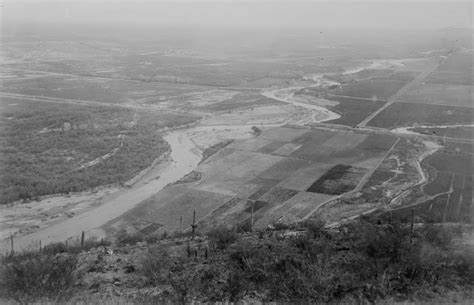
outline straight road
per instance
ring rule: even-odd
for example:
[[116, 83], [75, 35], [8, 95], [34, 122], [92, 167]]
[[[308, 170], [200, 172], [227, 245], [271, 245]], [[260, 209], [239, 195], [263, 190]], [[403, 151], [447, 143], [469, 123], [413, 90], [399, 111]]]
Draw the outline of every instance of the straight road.
[[447, 56], [436, 65], [419, 74], [417, 77], [397, 91], [397, 92], [388, 99], [386, 104], [368, 116], [361, 122], [356, 126], [360, 128], [362, 127], [366, 127], [367, 123], [371, 121], [374, 118], [380, 113], [402, 97], [409, 90], [415, 86], [420, 84], [421, 82], [441, 65], [445, 62], [446, 58], [448, 58], [450, 54]]

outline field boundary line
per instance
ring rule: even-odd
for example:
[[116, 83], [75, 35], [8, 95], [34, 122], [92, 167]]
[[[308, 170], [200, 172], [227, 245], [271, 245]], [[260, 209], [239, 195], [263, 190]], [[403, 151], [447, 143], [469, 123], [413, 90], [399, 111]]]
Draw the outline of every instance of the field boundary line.
[[350, 192], [356, 193], [360, 191], [365, 185], [373, 174], [393, 150], [400, 140], [400, 137], [397, 137], [397, 139], [394, 143], [384, 155], [378, 163], [363, 176], [361, 180], [356, 187]]
[[416, 102], [412, 100], [406, 99], [402, 100], [404, 101], [395, 101], [395, 103], [399, 103], [416, 104], [426, 105], [437, 106], [441, 106], [455, 108], [465, 108], [470, 109], [474, 108], [474, 104], [473, 106], [464, 106], [448, 104], [439, 104], [441, 103], [436, 104], [425, 102]]
[[386, 102], [389, 100], [387, 99], [381, 99], [375, 98], [377, 99], [366, 97], [359, 97], [355, 96], [343, 95], [328, 93], [328, 97], [339, 97], [351, 99], [364, 100], [376, 102]]
[[463, 176], [463, 180], [462, 191], [461, 190], [460, 195], [458, 200], [458, 204], [457, 215], [456, 220], [459, 221], [461, 209], [461, 207], [463, 199], [463, 191], [466, 185], [466, 178], [467, 177]]
[[319, 205], [312, 210], [305, 216], [300, 220], [302, 221], [306, 220], [309, 218], [319, 210], [323, 206], [332, 204], [333, 202], [336, 203], [342, 198], [344, 194], [348, 194], [346, 193], [344, 193], [337, 196], [319, 204]]
[[406, 84], [395, 93], [395, 94], [388, 98], [387, 103], [372, 113], [367, 116], [363, 121], [356, 125], [358, 127], [364, 127], [373, 119], [384, 110], [386, 109], [394, 103], [395, 103], [398, 98], [402, 95], [409, 91], [412, 87], [418, 84], [433, 72], [440, 66], [444, 63], [449, 56], [447, 56], [436, 65], [428, 69], [421, 73], [410, 82]]
[[451, 174], [451, 180], [449, 192], [446, 202], [444, 211], [443, 216], [443, 222], [446, 222], [446, 219], [448, 207], [451, 197], [454, 191], [453, 185], [455, 176], [455, 174]]

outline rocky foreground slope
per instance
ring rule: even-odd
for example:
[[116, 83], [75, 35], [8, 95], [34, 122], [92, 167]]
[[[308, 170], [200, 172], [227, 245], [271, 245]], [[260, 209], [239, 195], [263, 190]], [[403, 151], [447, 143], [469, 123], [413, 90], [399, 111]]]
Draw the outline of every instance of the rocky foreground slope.
[[245, 233], [222, 227], [192, 238], [189, 234], [177, 234], [173, 236], [138, 236], [121, 232], [113, 244], [88, 240], [83, 246], [77, 245], [53, 244], [35, 252], [27, 252], [3, 258], [1, 291], [2, 303], [21, 303], [38, 302], [77, 304], [110, 304], [171, 302], [176, 303], [236, 301], [256, 302], [367, 303], [391, 303], [401, 301], [429, 302], [441, 299], [449, 303], [458, 301], [467, 302], [473, 298], [474, 276], [474, 259], [473, 228], [469, 226], [420, 224], [411, 229], [409, 224], [380, 223], [368, 217], [328, 231], [317, 221], [288, 225], [279, 224], [271, 230]]

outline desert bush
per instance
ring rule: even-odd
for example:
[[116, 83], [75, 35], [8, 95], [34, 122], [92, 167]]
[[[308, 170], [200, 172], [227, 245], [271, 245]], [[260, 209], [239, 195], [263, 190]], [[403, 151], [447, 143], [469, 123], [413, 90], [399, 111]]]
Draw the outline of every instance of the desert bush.
[[187, 304], [189, 296], [195, 293], [197, 282], [196, 277], [198, 276], [191, 271], [189, 272], [185, 266], [187, 263], [186, 259], [182, 256], [172, 256], [168, 251], [163, 248], [158, 246], [155, 246], [148, 249], [148, 251], [141, 263], [141, 273], [148, 279], [150, 283], [156, 286], [161, 285], [170, 285], [174, 292], [174, 301], [183, 304]]
[[435, 246], [440, 247], [446, 249], [450, 247], [455, 239], [459, 239], [462, 234], [462, 230], [458, 227], [444, 227], [439, 225], [431, 224], [426, 224], [420, 231], [423, 241]]
[[237, 268], [230, 262], [221, 257], [216, 260], [214, 264], [204, 264], [197, 274], [199, 274], [198, 282], [199, 284], [197, 290], [203, 298], [205, 302], [213, 302], [224, 301], [237, 302], [244, 296], [247, 289], [247, 283], [249, 282], [244, 279], [242, 270]]
[[122, 229], [117, 233], [116, 238], [116, 242], [118, 246], [133, 245], [137, 244], [139, 242], [145, 241], [145, 236], [137, 232], [138, 233], [130, 233], [125, 230], [126, 229]]
[[151, 234], [144, 237], [144, 241], [148, 244], [155, 244], [164, 238], [161, 236], [157, 234]]
[[261, 131], [261, 129], [255, 126], [252, 126], [251, 128], [254, 135], [256, 135], [256, 136], [260, 135]]
[[64, 242], [55, 242], [57, 243], [52, 243], [45, 246], [42, 250], [44, 253], [54, 255], [54, 254], [63, 253], [67, 252], [68, 248]]
[[197, 275], [188, 272], [184, 272], [184, 264], [182, 260], [181, 262], [176, 264], [172, 266], [169, 278], [169, 283], [175, 293], [175, 301], [181, 304], [189, 304], [190, 299], [192, 295], [196, 293], [196, 281]]
[[317, 238], [320, 237], [323, 232], [323, 227], [324, 229], [325, 222], [320, 219], [311, 219], [306, 221], [305, 221], [301, 224], [303, 228], [305, 228], [307, 232], [308, 235], [313, 238]]
[[251, 219], [249, 218], [236, 225], [235, 230], [236, 232], [241, 233], [247, 233], [252, 231], [252, 228]]
[[104, 239], [99, 240], [95, 237], [90, 237], [84, 241], [84, 245], [81, 246], [79, 239], [68, 244], [64, 242], [58, 242], [49, 244], [45, 246], [42, 250], [43, 253], [49, 254], [68, 253], [75, 254], [79, 253], [83, 251], [88, 251], [91, 249], [103, 246], [106, 247], [111, 245], [111, 241]]
[[21, 303], [28, 303], [44, 299], [58, 301], [67, 298], [72, 291], [75, 281], [79, 275], [74, 272], [77, 266], [77, 259], [76, 255], [67, 253], [57, 254], [34, 252], [30, 252], [14, 256], [9, 258], [1, 273], [2, 295], [8, 299], [13, 299]]
[[148, 251], [144, 257], [141, 262], [141, 270], [143, 275], [148, 279], [151, 284], [157, 285], [168, 281], [170, 269], [173, 261], [169, 253], [162, 247], [158, 246], [155, 246], [148, 249]]
[[293, 224], [277, 221], [273, 223], [272, 224], [273, 228], [277, 231], [293, 229], [295, 226]]
[[224, 249], [226, 248], [237, 241], [239, 237], [239, 234], [233, 230], [225, 227], [220, 227], [213, 229], [207, 233], [208, 236], [218, 249]]

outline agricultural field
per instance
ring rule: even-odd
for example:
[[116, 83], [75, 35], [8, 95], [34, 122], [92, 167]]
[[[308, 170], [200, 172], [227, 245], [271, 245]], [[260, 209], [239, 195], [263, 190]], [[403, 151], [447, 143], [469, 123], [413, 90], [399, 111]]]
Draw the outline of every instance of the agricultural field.
[[264, 124], [284, 124], [285, 122], [298, 121], [309, 117], [310, 113], [303, 108], [281, 103], [274, 104], [255, 105], [251, 107], [240, 108], [227, 111], [202, 121], [203, 124], [214, 125], [238, 125], [244, 123], [248, 125], [254, 125], [258, 126]]
[[382, 99], [386, 99], [395, 94], [398, 90], [404, 86], [405, 82], [396, 80], [369, 79], [371, 80], [363, 80], [352, 83], [343, 84], [340, 88], [330, 93], [337, 95], [352, 97], [356, 97], [367, 98], [375, 100]]
[[173, 84], [159, 84], [136, 81], [128, 81], [104, 78], [86, 77], [81, 77], [66, 75], [52, 75], [45, 73], [31, 77], [16, 77], [12, 79], [7, 77], [3, 77], [1, 82], [0, 89], [3, 92], [26, 95], [34, 97], [47, 97], [61, 99], [67, 99], [115, 104], [124, 104], [128, 103], [141, 104], [156, 104], [169, 99], [176, 99], [185, 94], [196, 91], [196, 89], [188, 86], [181, 86]]
[[465, 85], [471, 86], [474, 85], [473, 80], [473, 67], [472, 62], [474, 53], [470, 50], [461, 50], [450, 55], [444, 62], [435, 72], [431, 74], [427, 80], [427, 82], [437, 84]]
[[414, 80], [421, 72], [435, 66], [439, 60], [435, 57], [420, 57], [418, 58], [379, 60], [373, 60], [371, 64], [366, 68], [357, 68], [341, 73], [325, 75], [324, 78], [329, 79], [335, 83], [327, 88], [311, 87], [300, 91], [299, 93], [317, 97], [327, 101], [326, 107], [342, 116], [339, 118], [325, 123], [344, 125], [353, 127], [384, 105], [390, 97], [394, 96], [401, 89], [407, 84]]
[[385, 109], [370, 121], [368, 125], [378, 127], [387, 128], [404, 127], [422, 125], [445, 125], [472, 124], [473, 111], [472, 84], [472, 51], [457, 51], [457, 52], [449, 54], [436, 70], [432, 71], [423, 81], [416, 84], [398, 98], [396, 102]]
[[411, 138], [400, 138], [400, 140], [374, 172], [362, 189], [362, 198], [368, 202], [377, 202], [388, 203], [401, 194], [416, 184], [421, 178], [417, 168], [416, 164], [420, 155], [426, 148], [422, 142]]
[[95, 105], [81, 105], [2, 98], [0, 115], [1, 133], [1, 196], [2, 204], [22, 199], [29, 200], [44, 195], [83, 191], [94, 187], [116, 183], [124, 183], [149, 166], [156, 159], [168, 151], [169, 147], [157, 131], [160, 128], [193, 122], [200, 117], [165, 113], [157, 114], [126, 108]]
[[[236, 92], [234, 91], [232, 96], [228, 98], [217, 98], [214, 96], [199, 99], [204, 102], [199, 103], [199, 100], [192, 99], [186, 102], [189, 107], [188, 109], [195, 109], [196, 111], [211, 112], [223, 112], [236, 110], [242, 108], [252, 108], [260, 106], [275, 105], [282, 105], [283, 103], [266, 97], [262, 97], [261, 95], [256, 93], [242, 92]], [[185, 108], [181, 105], [184, 103], [180, 103], [180, 108], [183, 109]]]
[[442, 137], [462, 139], [470, 139], [474, 138], [474, 126], [455, 126], [451, 127], [447, 126], [442, 128], [430, 127], [417, 127], [411, 128], [408, 130], [422, 134], [430, 135], [434, 135]]
[[337, 104], [329, 109], [341, 115], [341, 117], [337, 119], [324, 122], [326, 123], [344, 125], [353, 127], [359, 123], [366, 117], [384, 105], [385, 101], [341, 97], [337, 96], [329, 96], [325, 98], [335, 102], [336, 100]]
[[362, 168], [358, 168], [346, 165], [338, 164], [329, 170], [320, 178], [316, 181], [308, 188], [308, 192], [319, 193], [333, 195], [339, 195], [347, 192], [354, 189], [357, 185], [357, 182], [366, 174], [367, 170]]
[[407, 71], [401, 71], [395, 72], [391, 70], [379, 69], [381, 70], [364, 70], [349, 76], [347, 75], [343, 75], [334, 77], [341, 83], [341, 86], [332, 90], [328, 90], [329, 94], [337, 96], [364, 98], [375, 100], [385, 100], [393, 95], [407, 83], [413, 80], [418, 74], [417, 72]]
[[440, 105], [464, 107], [474, 107], [472, 95], [474, 86], [470, 85], [450, 85], [429, 83], [425, 83], [414, 87], [401, 97], [402, 101], [413, 103], [420, 103], [434, 105]]
[[[436, 71], [431, 74], [427, 80], [428, 83], [433, 84], [447, 85], [448, 84], [452, 85], [465, 86], [473, 86], [474, 84], [472, 71], [463, 72], [447, 71]], [[473, 64], [468, 64], [471, 65]]]
[[[107, 225], [112, 231], [115, 226], [131, 223], [137, 228], [144, 225], [136, 219], [145, 217], [151, 222], [160, 224], [160, 230], [174, 231], [178, 229], [178, 221], [181, 216], [186, 217], [188, 228], [192, 208], [180, 209], [185, 194], [194, 194], [192, 209], [195, 209], [201, 228], [208, 227], [218, 224], [247, 226], [253, 210], [255, 226], [263, 228], [279, 219], [296, 220], [305, 218], [312, 213], [323, 203], [354, 189], [366, 173], [378, 164], [396, 141], [396, 137], [360, 134], [352, 132], [280, 127], [265, 129], [256, 137], [245, 140], [234, 141], [221, 149], [199, 165], [197, 169], [202, 175], [200, 180], [169, 187], [147, 200], [120, 219]], [[147, 215], [140, 218], [136, 215]]]
[[473, 108], [469, 107], [448, 106], [410, 103], [400, 102], [396, 102], [385, 109], [369, 122], [369, 126], [391, 129], [399, 127], [403, 127], [421, 125], [445, 125], [468, 124], [472, 124], [474, 112]]
[[403, 208], [392, 210], [393, 217], [404, 219], [409, 219], [410, 214], [412, 209], [415, 209], [415, 214], [419, 217], [437, 222], [459, 222], [472, 223], [474, 220], [474, 215], [473, 198], [472, 198], [474, 182], [472, 174], [473, 158], [472, 144], [461, 143], [449, 140], [443, 148], [427, 158], [422, 163], [423, 168], [429, 173], [429, 181], [423, 185], [422, 190], [425, 196], [418, 200], [419, 204]]
[[374, 78], [386, 77], [392, 74], [394, 72], [390, 69], [369, 69], [371, 68], [354, 73], [341, 73], [333, 75], [325, 75], [324, 77], [342, 84], [346, 83], [355, 82], [363, 80], [368, 80]]
[[[72, 39], [59, 46], [56, 41], [45, 41], [40, 44], [24, 41], [20, 43], [7, 43], [4, 51], [11, 60], [3, 67], [11, 70], [28, 71], [39, 71], [77, 76], [120, 80], [131, 80], [149, 83], [165, 83], [187, 85], [219, 87], [235, 87], [264, 88], [270, 85], [281, 84], [301, 77], [308, 73], [334, 72], [341, 62], [350, 61], [346, 54], [348, 50], [342, 49], [326, 51], [322, 50], [318, 54], [331, 53], [324, 62], [304, 59], [306, 54], [297, 55], [293, 57], [303, 56], [303, 59], [297, 59], [280, 58], [280, 54], [247, 54], [248, 50], [240, 50], [234, 40], [230, 46], [223, 46], [224, 50], [217, 50], [217, 54], [210, 54], [208, 50], [201, 50], [192, 45], [185, 50], [180, 42], [174, 51], [172, 46], [176, 41], [171, 42], [167, 49], [155, 41], [141, 42], [139, 48], [120, 41], [113, 41], [109, 39], [102, 43], [94, 41], [87, 43], [76, 41]], [[24, 56], [18, 57], [18, 52]], [[221, 38], [218, 43], [223, 43]]]

